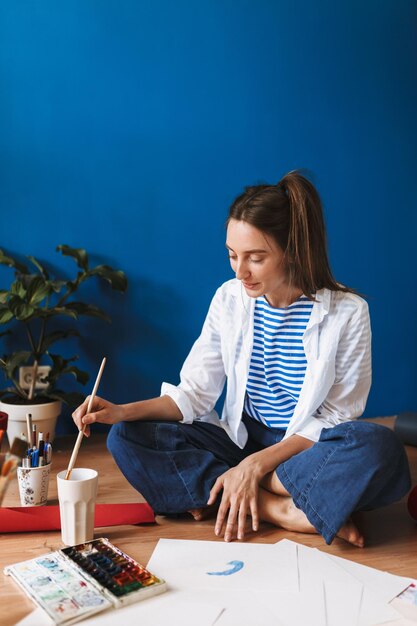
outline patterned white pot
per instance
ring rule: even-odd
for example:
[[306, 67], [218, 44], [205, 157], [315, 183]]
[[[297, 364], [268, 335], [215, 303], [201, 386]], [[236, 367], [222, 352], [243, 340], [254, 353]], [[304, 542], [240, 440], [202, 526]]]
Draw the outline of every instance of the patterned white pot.
[[29, 412], [32, 416], [32, 423], [37, 425], [37, 433], [42, 432], [45, 436], [49, 431], [49, 442], [53, 441], [55, 434], [56, 421], [61, 411], [62, 404], [60, 400], [42, 404], [27, 405], [22, 405], [12, 404], [5, 401], [0, 401], [0, 410], [8, 414], [8, 424], [7, 433], [10, 446], [12, 445], [15, 437], [20, 437], [22, 432], [27, 434], [27, 429], [26, 416]]
[[21, 506], [39, 506], [46, 505], [47, 499], [51, 464], [45, 465], [47, 466], [32, 468], [26, 468], [18, 467], [17, 471], [18, 477], [18, 481]]

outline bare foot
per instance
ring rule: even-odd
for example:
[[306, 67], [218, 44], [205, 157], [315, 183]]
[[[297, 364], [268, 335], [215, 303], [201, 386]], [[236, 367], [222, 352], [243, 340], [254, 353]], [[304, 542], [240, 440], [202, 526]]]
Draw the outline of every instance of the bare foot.
[[363, 548], [364, 546], [364, 538], [352, 520], [348, 520], [348, 522], [341, 528], [337, 534], [337, 537], [341, 538], [350, 543], [358, 547]]
[[276, 525], [290, 531], [309, 533], [317, 533], [316, 529], [308, 520], [304, 513], [299, 509], [295, 505], [291, 497], [281, 496], [272, 493], [261, 488], [259, 491], [259, 514], [261, 519]]
[[190, 513], [196, 522], [197, 521], [201, 521], [210, 518], [217, 509], [218, 507], [214, 505], [212, 505], [207, 507], [195, 509], [188, 510], [188, 513]]
[[[304, 512], [297, 508], [291, 497], [279, 496], [271, 493], [263, 489], [260, 489], [259, 496], [259, 513], [262, 520], [269, 522], [290, 531], [305, 533], [317, 534], [317, 531], [307, 518]], [[338, 531], [337, 536], [358, 547], [364, 547], [364, 539], [351, 519]]]
[[205, 510], [206, 509], [201, 508], [199, 509], [193, 509], [186, 511], [191, 514], [195, 521], [200, 521], [204, 519], [203, 514]]

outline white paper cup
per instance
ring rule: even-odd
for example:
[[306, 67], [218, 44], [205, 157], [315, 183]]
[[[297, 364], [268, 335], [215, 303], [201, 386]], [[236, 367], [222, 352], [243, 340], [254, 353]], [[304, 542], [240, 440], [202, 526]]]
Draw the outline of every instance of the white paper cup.
[[21, 506], [25, 507], [46, 505], [48, 492], [51, 463], [47, 464], [49, 465], [33, 468], [28, 468], [18, 467], [17, 470], [18, 481]]
[[94, 538], [94, 522], [95, 504], [98, 482], [98, 475], [95, 470], [83, 468], [76, 468], [72, 470], [69, 480], [65, 480], [66, 470], [62, 471], [57, 474], [57, 484], [61, 523], [61, 533], [63, 543], [67, 545], [74, 545], [90, 541]]

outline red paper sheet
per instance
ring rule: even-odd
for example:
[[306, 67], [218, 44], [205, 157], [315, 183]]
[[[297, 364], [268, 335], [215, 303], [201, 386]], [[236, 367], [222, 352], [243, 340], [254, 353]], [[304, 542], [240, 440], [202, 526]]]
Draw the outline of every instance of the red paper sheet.
[[[0, 533], [17, 532], [25, 532], [59, 530], [61, 529], [59, 509], [58, 505], [51, 506], [0, 508]], [[154, 514], [150, 506], [144, 503], [127, 503], [125, 504], [96, 504], [95, 511], [95, 527], [102, 527], [155, 522]]]

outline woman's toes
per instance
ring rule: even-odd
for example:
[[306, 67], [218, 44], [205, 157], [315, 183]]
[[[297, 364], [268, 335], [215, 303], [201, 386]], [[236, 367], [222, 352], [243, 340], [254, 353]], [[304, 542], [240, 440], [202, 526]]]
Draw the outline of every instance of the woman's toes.
[[338, 531], [337, 536], [343, 539], [349, 543], [358, 547], [363, 548], [364, 546], [364, 538], [361, 534], [356, 526], [351, 519]]
[[212, 505], [200, 508], [187, 510], [191, 514], [195, 521], [200, 521], [208, 519], [213, 516], [216, 512], [218, 508], [217, 504]]

